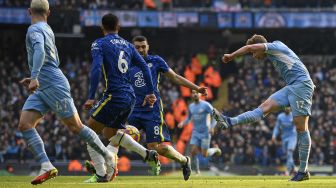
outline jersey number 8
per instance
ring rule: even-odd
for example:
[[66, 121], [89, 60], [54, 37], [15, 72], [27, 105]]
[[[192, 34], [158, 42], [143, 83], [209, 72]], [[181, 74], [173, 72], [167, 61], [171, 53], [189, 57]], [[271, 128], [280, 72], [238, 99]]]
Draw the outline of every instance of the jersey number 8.
[[118, 62], [118, 69], [119, 69], [121, 73], [126, 73], [128, 69], [128, 64], [126, 60], [127, 59], [123, 59], [124, 53], [124, 51], [120, 51]]

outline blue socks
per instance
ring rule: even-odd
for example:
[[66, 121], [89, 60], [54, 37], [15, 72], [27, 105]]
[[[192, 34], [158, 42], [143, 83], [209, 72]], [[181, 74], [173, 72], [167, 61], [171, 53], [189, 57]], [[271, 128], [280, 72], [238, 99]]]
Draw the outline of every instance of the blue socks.
[[293, 169], [295, 165], [294, 164], [293, 155], [293, 151], [291, 150], [287, 150], [287, 156], [286, 167], [288, 172], [290, 173]]
[[50, 163], [50, 161], [45, 151], [44, 144], [40, 136], [34, 127], [25, 131], [22, 131], [23, 137], [25, 140], [28, 146], [28, 147], [33, 154], [35, 158], [39, 163], [48, 162]]
[[298, 137], [298, 143], [299, 159], [300, 161], [299, 172], [303, 172], [303, 173], [307, 171], [308, 162], [310, 150], [311, 144], [311, 140], [309, 131], [305, 131], [303, 132], [299, 132], [297, 133]]
[[108, 150], [107, 149], [101, 141], [96, 133], [92, 130], [86, 126], [84, 125], [80, 132], [78, 133], [79, 137], [83, 140], [97, 152], [103, 156], [104, 157], [108, 154]]
[[229, 118], [230, 122], [232, 126], [242, 124], [244, 124], [256, 122], [262, 119], [263, 117], [263, 112], [261, 108], [259, 107], [252, 111], [248, 111], [237, 116], [233, 118]]

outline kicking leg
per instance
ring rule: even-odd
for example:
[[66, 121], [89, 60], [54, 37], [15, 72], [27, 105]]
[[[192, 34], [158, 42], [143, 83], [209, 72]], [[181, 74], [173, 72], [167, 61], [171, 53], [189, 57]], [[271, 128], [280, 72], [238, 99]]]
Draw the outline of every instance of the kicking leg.
[[272, 112], [277, 112], [283, 107], [289, 106], [288, 93], [289, 88], [285, 87], [278, 91], [272, 95], [263, 103], [257, 108], [251, 111], [248, 111], [241, 114], [235, 117], [228, 117], [224, 116], [215, 109], [213, 111], [212, 115], [217, 122], [217, 126], [224, 129], [237, 125], [251, 123], [257, 122], [267, 115]]

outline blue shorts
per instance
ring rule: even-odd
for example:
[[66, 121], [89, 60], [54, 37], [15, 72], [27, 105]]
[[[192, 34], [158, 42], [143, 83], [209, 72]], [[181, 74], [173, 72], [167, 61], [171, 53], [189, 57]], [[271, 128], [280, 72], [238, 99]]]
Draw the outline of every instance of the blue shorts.
[[163, 118], [163, 114], [161, 113], [156, 114], [155, 111], [134, 111], [130, 116], [128, 119], [128, 123], [136, 127], [140, 130], [144, 130], [146, 134], [146, 143], [150, 143], [157, 142], [159, 143], [164, 142], [170, 142], [170, 137], [169, 130], [165, 123]]
[[99, 101], [91, 110], [91, 117], [95, 120], [103, 124], [107, 127], [120, 129], [124, 129], [125, 127], [125, 123], [133, 109], [133, 107], [135, 103], [135, 97], [130, 94], [124, 94], [121, 96], [115, 96], [111, 94], [104, 94], [102, 98]]
[[291, 137], [290, 137], [283, 139], [282, 140], [282, 148], [285, 153], [287, 151], [290, 150], [294, 151], [296, 147], [297, 141], [297, 137], [295, 136]]
[[304, 82], [297, 84], [293, 85], [289, 85], [283, 88], [270, 96], [271, 99], [276, 101], [280, 107], [284, 108], [290, 106], [292, 113], [294, 117], [299, 116], [310, 116], [311, 114], [312, 99], [314, 90], [314, 84], [310, 81], [304, 81]]
[[30, 110], [34, 110], [38, 111], [43, 115], [49, 111], [51, 110], [51, 111], [55, 112], [57, 116], [58, 116], [62, 119], [68, 118], [74, 115], [77, 111], [76, 106], [75, 108], [74, 102], [71, 96], [70, 88], [67, 86], [59, 85], [55, 85], [57, 86], [52, 86], [42, 90], [38, 90], [36, 91], [28, 97], [22, 109], [23, 111]]
[[205, 134], [201, 134], [193, 132], [191, 138], [190, 143], [191, 145], [195, 145], [199, 147], [203, 150], [205, 150], [209, 149], [210, 145], [211, 137], [207, 132], [206, 136]]

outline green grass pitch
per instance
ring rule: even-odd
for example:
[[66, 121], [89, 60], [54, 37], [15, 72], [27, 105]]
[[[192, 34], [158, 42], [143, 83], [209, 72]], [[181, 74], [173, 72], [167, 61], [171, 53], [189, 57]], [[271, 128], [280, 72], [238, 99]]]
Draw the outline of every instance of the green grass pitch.
[[89, 177], [81, 176], [59, 176], [56, 178], [48, 181], [41, 185], [34, 186], [30, 184], [30, 180], [34, 177], [22, 176], [0, 176], [0, 188], [44, 188], [42, 187], [51, 188], [125, 188], [198, 188], [211, 188], [215, 187], [226, 188], [236, 188], [240, 187], [249, 188], [336, 188], [336, 177], [323, 177], [315, 176], [311, 177], [311, 180], [302, 182], [288, 182], [289, 177], [277, 176], [215, 176], [192, 176], [188, 181], [184, 181], [182, 177], [172, 176], [145, 177], [141, 176], [118, 176], [115, 181], [109, 183], [91, 184], [87, 184], [81, 183]]

